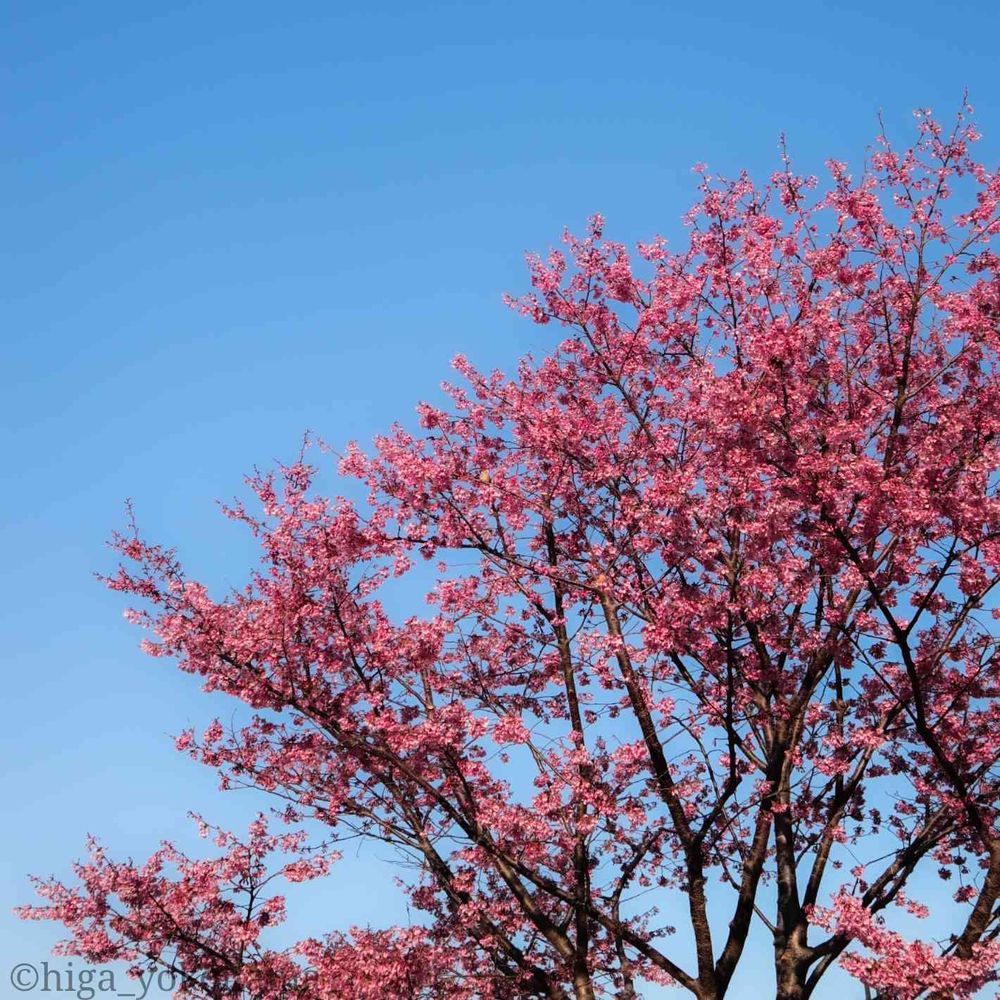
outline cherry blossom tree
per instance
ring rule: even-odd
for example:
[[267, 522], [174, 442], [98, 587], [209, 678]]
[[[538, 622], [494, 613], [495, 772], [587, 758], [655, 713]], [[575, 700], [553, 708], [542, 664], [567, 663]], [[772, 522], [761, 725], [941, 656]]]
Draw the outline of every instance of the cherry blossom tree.
[[[39, 880], [42, 903], [20, 912], [69, 927], [65, 953], [173, 970], [183, 996], [203, 998], [472, 998], [641, 996], [649, 984], [672, 984], [701, 1000], [726, 997], [753, 931], [773, 941], [774, 996], [804, 1000], [837, 963], [878, 998], [971, 997], [993, 980], [1000, 955], [1000, 659], [992, 595], [1000, 577], [1000, 256], [1000, 178], [971, 157], [976, 134], [966, 105], [948, 130], [920, 111], [913, 147], [898, 151], [882, 133], [857, 177], [830, 161], [828, 184], [796, 174], [786, 155], [768, 184], [717, 179], [703, 168], [686, 244], [676, 253], [658, 238], [633, 254], [603, 237], [600, 217], [562, 251], [529, 260], [533, 293], [511, 304], [561, 337], [542, 360], [523, 359], [514, 376], [480, 372], [460, 356], [446, 406], [420, 406], [418, 431], [396, 426], [367, 452], [351, 444], [338, 468], [367, 485], [367, 504], [318, 496], [307, 460], [249, 479], [256, 501], [224, 508], [258, 539], [263, 563], [244, 588], [218, 598], [185, 575], [174, 554], [128, 531], [114, 540], [125, 565], [106, 582], [140, 604], [129, 616], [152, 632], [146, 647], [253, 709], [246, 725], [181, 734], [177, 748], [220, 772], [222, 785], [260, 788], [277, 802], [242, 838], [204, 826], [222, 854], [196, 861], [165, 845], [145, 864], [111, 861], [96, 843], [73, 885]], [[272, 882], [336, 876], [337, 845], [360, 838], [398, 850], [414, 924], [333, 934], [276, 951], [265, 940], [285, 907]], [[425, 608], [393, 621], [382, 592], [397, 577], [418, 577], [421, 559], [434, 570]], [[930, 904], [953, 931], [943, 939], [904, 936]]]

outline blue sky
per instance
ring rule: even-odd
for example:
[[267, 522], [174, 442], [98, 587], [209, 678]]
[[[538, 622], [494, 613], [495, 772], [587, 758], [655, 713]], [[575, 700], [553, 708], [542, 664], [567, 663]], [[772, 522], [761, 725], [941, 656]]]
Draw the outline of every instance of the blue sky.
[[[187, 838], [189, 807], [227, 823], [259, 803], [216, 795], [213, 775], [173, 753], [168, 736], [230, 708], [200, 696], [193, 680], [139, 654], [118, 600], [91, 579], [112, 564], [104, 543], [131, 496], [145, 532], [178, 548], [193, 571], [220, 585], [241, 580], [252, 550], [213, 504], [238, 492], [245, 471], [294, 456], [307, 427], [336, 444], [370, 437], [435, 392], [457, 350], [481, 366], [508, 366], [526, 350], [544, 351], [551, 335], [505, 310], [500, 296], [526, 288], [523, 251], [545, 248], [597, 210], [606, 215], [608, 236], [625, 241], [680, 234], [679, 218], [694, 198], [693, 162], [730, 174], [744, 166], [761, 178], [775, 168], [781, 131], [802, 171], [819, 172], [828, 156], [858, 162], [882, 108], [891, 131], [908, 139], [915, 105], [950, 114], [968, 86], [990, 162], [1000, 149], [1000, 97], [995, 80], [996, 7], [985, 3], [671, 4], [662, 2], [181, 4], [9, 2], [0, 4], [0, 181], [5, 201], [0, 274], [0, 439], [2, 451], [0, 608], [7, 722], [0, 730], [9, 818], [0, 828], [0, 996], [12, 963], [43, 960], [58, 932], [13, 920], [8, 905], [29, 900], [25, 873], [65, 872], [91, 830], [121, 854], [145, 855], [164, 836]], [[291, 932], [406, 919], [377, 853], [348, 860], [336, 884], [304, 890]]]

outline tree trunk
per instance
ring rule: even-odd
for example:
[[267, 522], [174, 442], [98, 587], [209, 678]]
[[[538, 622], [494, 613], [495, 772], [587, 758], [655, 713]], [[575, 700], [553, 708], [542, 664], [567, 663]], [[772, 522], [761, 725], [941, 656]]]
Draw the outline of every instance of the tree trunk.
[[806, 1000], [806, 982], [809, 965], [808, 953], [805, 946], [806, 926], [802, 924], [796, 926], [786, 939], [775, 942], [776, 1000]]

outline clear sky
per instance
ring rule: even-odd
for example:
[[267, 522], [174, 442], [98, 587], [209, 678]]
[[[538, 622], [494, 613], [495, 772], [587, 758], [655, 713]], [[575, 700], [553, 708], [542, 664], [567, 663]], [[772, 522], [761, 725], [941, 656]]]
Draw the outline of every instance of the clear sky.
[[[174, 753], [169, 736], [230, 708], [199, 695], [194, 680], [140, 654], [117, 599], [91, 579], [113, 564], [103, 543], [132, 496], [144, 532], [178, 548], [191, 569], [216, 585], [241, 582], [252, 549], [213, 505], [239, 491], [244, 471], [294, 457], [307, 427], [336, 444], [370, 437], [432, 394], [459, 349], [481, 366], [507, 366], [528, 349], [543, 351], [552, 335], [505, 310], [501, 293], [525, 289], [524, 250], [545, 248], [597, 210], [606, 215], [608, 236], [627, 242], [680, 232], [679, 218], [694, 198], [693, 162], [730, 174], [745, 166], [761, 178], [776, 168], [779, 132], [803, 172], [819, 172], [828, 156], [858, 163], [882, 109], [890, 130], [908, 140], [915, 105], [950, 114], [968, 86], [988, 162], [1000, 160], [1000, 95], [996, 82], [997, 5], [987, 2], [719, 3], [617, 2], [402, 3], [70, 3], [0, 2], [0, 186], [4, 200], [0, 276], [0, 439], [2, 450], [0, 609], [5, 723], [0, 729], [6, 819], [0, 830], [0, 997], [13, 962], [42, 960], [59, 933], [50, 925], [20, 925], [8, 907], [30, 899], [25, 873], [66, 873], [88, 830], [100, 834], [114, 852], [144, 856], [165, 836], [187, 838], [189, 807], [226, 823], [258, 803], [216, 795], [214, 775]], [[336, 882], [304, 890], [288, 934], [405, 919], [384, 865], [376, 853], [346, 862]]]

